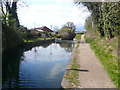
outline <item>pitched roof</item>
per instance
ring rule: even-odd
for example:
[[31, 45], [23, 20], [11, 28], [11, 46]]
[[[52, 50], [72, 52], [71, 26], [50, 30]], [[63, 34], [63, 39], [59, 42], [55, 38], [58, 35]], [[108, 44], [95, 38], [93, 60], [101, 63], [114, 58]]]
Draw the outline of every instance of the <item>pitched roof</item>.
[[39, 29], [44, 31], [45, 32], [54, 32], [52, 30], [45, 26], [42, 27], [39, 27], [34, 29]]

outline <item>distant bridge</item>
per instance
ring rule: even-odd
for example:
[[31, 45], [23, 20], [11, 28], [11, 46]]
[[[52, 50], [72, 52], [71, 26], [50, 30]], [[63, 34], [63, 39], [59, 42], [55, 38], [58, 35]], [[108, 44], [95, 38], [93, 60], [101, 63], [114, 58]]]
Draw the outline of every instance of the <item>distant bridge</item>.
[[85, 31], [75, 31], [76, 34], [85, 34], [87, 32]]

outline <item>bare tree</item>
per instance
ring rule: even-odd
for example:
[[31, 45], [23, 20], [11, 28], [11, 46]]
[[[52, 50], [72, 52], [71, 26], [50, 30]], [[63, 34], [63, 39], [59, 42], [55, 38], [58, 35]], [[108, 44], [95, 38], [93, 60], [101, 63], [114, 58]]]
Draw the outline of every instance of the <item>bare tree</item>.
[[3, 24], [8, 24], [9, 26], [13, 24], [14, 22], [15, 26], [19, 27], [17, 26], [19, 26], [19, 22], [17, 12], [17, 4], [18, 0], [12, 0], [14, 1], [8, 0], [2, 0], [0, 3], [1, 10], [2, 12], [3, 20]]
[[62, 28], [70, 28], [75, 31], [76, 27], [73, 22], [68, 22], [64, 25], [63, 26]]

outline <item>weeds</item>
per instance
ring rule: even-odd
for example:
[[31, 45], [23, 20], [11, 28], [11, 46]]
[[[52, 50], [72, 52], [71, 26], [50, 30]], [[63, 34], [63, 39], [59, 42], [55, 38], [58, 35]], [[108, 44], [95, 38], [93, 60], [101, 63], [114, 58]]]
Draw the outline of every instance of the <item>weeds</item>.
[[78, 79], [79, 77], [78, 71], [79, 72], [78, 70], [80, 66], [79, 65], [77, 59], [79, 58], [77, 57], [79, 44], [76, 46], [74, 53], [76, 54], [73, 56], [71, 67], [70, 65], [70, 70], [68, 76], [67, 74], [65, 78], [69, 80], [69, 82], [73, 84], [77, 87], [79, 84], [80, 83]]

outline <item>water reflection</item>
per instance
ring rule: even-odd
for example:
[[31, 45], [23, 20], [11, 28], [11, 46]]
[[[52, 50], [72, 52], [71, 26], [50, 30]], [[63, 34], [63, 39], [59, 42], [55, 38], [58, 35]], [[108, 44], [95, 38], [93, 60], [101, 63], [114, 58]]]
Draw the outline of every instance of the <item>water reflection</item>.
[[[2, 73], [3, 81], [3, 85], [8, 87], [11, 88], [12, 88], [12, 85], [15, 84], [17, 85], [14, 87], [18, 87], [19, 75], [19, 68], [20, 62], [24, 60], [23, 57], [24, 57], [23, 54], [23, 50], [22, 49], [18, 50], [14, 49], [13, 51], [3, 54], [2, 65], [3, 69], [2, 67], [2, 71], [3, 75]], [[5, 81], [3, 80], [6, 79]], [[7, 81], [7, 85], [6, 83]]]
[[64, 40], [60, 41], [62, 40], [59, 40], [55, 42], [57, 43], [68, 52], [72, 52], [72, 51], [75, 46], [75, 41]]
[[23, 48], [25, 49], [25, 51], [31, 50], [33, 47], [37, 47], [42, 46], [43, 48], [47, 48], [48, 46], [54, 42], [55, 41], [46, 41], [48, 42], [40, 43], [31, 43], [25, 46], [27, 47]]
[[3, 69], [2, 74], [3, 82], [2, 80], [3, 86], [2, 84], [3, 88], [56, 88], [60, 87], [60, 85], [65, 69], [66, 66], [70, 58], [71, 54], [71, 52], [75, 44], [72, 42], [66, 41], [68, 42], [63, 41], [65, 42], [48, 43], [48, 44], [36, 46], [31, 48], [19, 49], [15, 49], [6, 53], [3, 54], [3, 60], [2, 65]]

